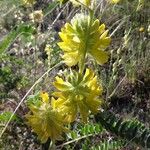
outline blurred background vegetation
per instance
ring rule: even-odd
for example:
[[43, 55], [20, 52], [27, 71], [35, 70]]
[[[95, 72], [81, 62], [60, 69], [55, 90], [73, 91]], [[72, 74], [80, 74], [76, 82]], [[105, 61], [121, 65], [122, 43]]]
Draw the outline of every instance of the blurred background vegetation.
[[[61, 5], [58, 1], [46, 0], [37, 0], [33, 6], [25, 6], [22, 0], [0, 0], [0, 114], [0, 131], [1, 131], [22, 98], [30, 88], [47, 70], [61, 61], [61, 52], [57, 44], [59, 40], [58, 32], [65, 23], [70, 21], [75, 14], [83, 10], [79, 7], [73, 7], [69, 1]], [[148, 128], [150, 128], [150, 56], [150, 42], [149, 38], [150, 34], [150, 0], [122, 0], [117, 3], [110, 3], [106, 0], [97, 0], [97, 4], [95, 10], [95, 16], [103, 23], [105, 23], [110, 35], [112, 39], [111, 45], [107, 50], [110, 56], [109, 62], [102, 66], [94, 64], [90, 60], [88, 65], [94, 68], [99, 76], [103, 85], [104, 89], [103, 97], [107, 103], [107, 110], [111, 111], [115, 116], [120, 118], [122, 117], [127, 120], [137, 120]], [[144, 148], [131, 142], [127, 142], [119, 137], [104, 129], [101, 125], [96, 123], [95, 118], [91, 116], [92, 123], [84, 125], [78, 122], [72, 125], [73, 131], [64, 137], [64, 141], [56, 144], [58, 149], [81, 149], [86, 150], [90, 149], [95, 150], [113, 150], [117, 149], [124, 150], [140, 150]], [[40, 147], [40, 143], [37, 138], [26, 125], [24, 116], [28, 111], [25, 104], [27, 100], [24, 101], [18, 109], [16, 114], [13, 118], [3, 137], [0, 141], [0, 150], [31, 150], [46, 149], [46, 144]], [[46, 76], [40, 83], [35, 86], [31, 93], [29, 100], [35, 99], [39, 92], [40, 91], [53, 91], [52, 81], [56, 74], [67, 67], [63, 64], [48, 74]], [[42, 16], [37, 16], [38, 19], [42, 19], [37, 21], [30, 16], [36, 11], [42, 11]], [[148, 134], [146, 140], [150, 139], [150, 134]]]

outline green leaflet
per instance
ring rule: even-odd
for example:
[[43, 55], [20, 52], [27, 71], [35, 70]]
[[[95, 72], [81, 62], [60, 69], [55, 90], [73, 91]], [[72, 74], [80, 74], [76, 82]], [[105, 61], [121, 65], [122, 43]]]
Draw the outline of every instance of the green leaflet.
[[[4, 112], [0, 114], [0, 122], [7, 122], [10, 118], [12, 114], [12, 112]], [[18, 120], [18, 117], [15, 115], [14, 114], [11, 120], [11, 121], [15, 121]]]
[[131, 142], [141, 146], [145, 148], [150, 148], [150, 129], [145, 127], [140, 121], [136, 120], [127, 120], [119, 119], [112, 113], [108, 111], [100, 113], [95, 116], [96, 121], [100, 123], [106, 130], [108, 130], [113, 133], [120, 137], [120, 138], [125, 139]]
[[92, 147], [91, 150], [117, 150], [122, 149], [120, 148], [124, 145], [123, 141], [119, 140], [114, 141], [116, 140], [108, 141], [105, 140], [105, 141], [99, 143], [99, 144]]

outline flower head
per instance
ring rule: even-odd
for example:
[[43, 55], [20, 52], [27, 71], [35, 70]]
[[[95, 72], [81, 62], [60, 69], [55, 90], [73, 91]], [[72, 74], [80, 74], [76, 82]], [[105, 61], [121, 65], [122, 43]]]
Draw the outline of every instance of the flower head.
[[[33, 114], [27, 114], [26, 117], [28, 121], [27, 123], [31, 126], [34, 132], [37, 133], [38, 136], [42, 143], [45, 143], [50, 136], [51, 140], [61, 140], [62, 138], [62, 133], [67, 131], [67, 130], [64, 126], [64, 124], [62, 116], [56, 109], [54, 110], [50, 104], [46, 102], [43, 101], [40, 106], [38, 106], [30, 105], [29, 107], [32, 113]], [[42, 95], [42, 99], [45, 100], [45, 95]]]
[[140, 27], [139, 30], [139, 32], [144, 32], [144, 27]]
[[43, 21], [43, 14], [42, 10], [39, 10], [35, 11], [29, 15], [30, 19], [34, 22], [38, 22], [39, 23]]
[[86, 122], [87, 120], [88, 115], [90, 111], [94, 113], [96, 113], [97, 112], [102, 101], [103, 100], [99, 99], [99, 95], [101, 95], [102, 91], [102, 87], [98, 84], [97, 80], [97, 76], [95, 76], [91, 69], [86, 69], [84, 76], [79, 73], [71, 71], [70, 75], [69, 76], [65, 78], [65, 81], [61, 78], [57, 76], [54, 85], [59, 91], [52, 94], [57, 97], [58, 97], [58, 99], [52, 101], [54, 109], [59, 108], [64, 116], [65, 119], [64, 120], [68, 122], [72, 122], [74, 121], [76, 117], [78, 112], [79, 112], [82, 118], [83, 122]]
[[76, 64], [81, 62], [87, 55], [88, 54], [95, 58], [96, 60], [99, 64], [103, 64], [107, 62], [108, 58], [108, 56], [107, 52], [104, 51], [106, 48], [110, 43], [110, 37], [107, 37], [108, 31], [109, 30], [105, 30], [105, 26], [104, 24], [100, 25], [99, 20], [91, 20], [90, 16], [81, 14], [77, 14], [71, 21], [71, 23], [66, 23], [64, 27], [62, 28], [60, 33], [59, 33], [61, 40], [63, 41], [58, 43], [59, 47], [64, 51], [64, 55], [62, 57], [67, 65], [70, 66], [76, 65]]

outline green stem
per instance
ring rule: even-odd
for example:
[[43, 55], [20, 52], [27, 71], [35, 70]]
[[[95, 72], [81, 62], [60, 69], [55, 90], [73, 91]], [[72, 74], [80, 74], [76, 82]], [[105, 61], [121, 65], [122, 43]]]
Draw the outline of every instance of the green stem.
[[41, 82], [43, 78], [44, 77], [52, 70], [57, 67], [58, 67], [63, 64], [63, 62], [59, 62], [59, 63], [55, 65], [45, 72], [41, 77], [36, 80], [36, 81], [27, 92], [24, 96], [19, 103], [10, 117], [8, 121], [9, 122], [6, 122], [5, 126], [2, 130], [0, 134], [0, 139], [6, 130], [13, 117], [23, 102], [29, 94], [39, 82]]
[[94, 17], [94, 11], [91, 9], [89, 9], [90, 21], [92, 21]]
[[94, 16], [94, 11], [92, 9], [88, 9], [90, 18], [90, 21], [89, 26], [87, 30], [86, 38], [85, 43], [86, 41], [85, 46], [85, 51], [81, 60], [79, 63], [79, 73], [81, 73], [82, 74], [84, 70], [85, 66], [85, 60], [87, 52], [87, 47], [88, 49], [87, 45], [89, 36], [89, 32], [91, 27]]
[[85, 55], [79, 63], [79, 73], [82, 74], [84, 70], [85, 66]]
[[49, 149], [47, 150], [56, 150], [55, 140], [51, 140], [49, 147]]

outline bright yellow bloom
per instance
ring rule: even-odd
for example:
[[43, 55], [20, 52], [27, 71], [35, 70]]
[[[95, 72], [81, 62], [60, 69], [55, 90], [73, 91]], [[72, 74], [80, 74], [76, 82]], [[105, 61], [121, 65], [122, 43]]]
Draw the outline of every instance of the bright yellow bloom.
[[48, 103], [49, 101], [49, 96], [47, 92], [42, 92], [40, 93], [40, 97], [41, 97], [43, 102]]
[[68, 131], [64, 126], [64, 124], [62, 116], [56, 109], [52, 109], [51, 105], [48, 103], [42, 102], [44, 103], [41, 103], [40, 107], [34, 106], [35, 105], [30, 105], [29, 107], [32, 113], [33, 114], [27, 114], [26, 117], [28, 121], [27, 123], [31, 126], [34, 132], [37, 133], [39, 139], [40, 139], [42, 143], [44, 143], [49, 139], [47, 138], [51, 138], [51, 140], [61, 140], [62, 138], [62, 136], [61, 136], [63, 132], [67, 132]]
[[54, 85], [59, 91], [52, 94], [57, 97], [58, 97], [58, 99], [52, 101], [53, 106], [55, 109], [59, 109], [64, 115], [64, 120], [68, 122], [72, 122], [74, 121], [76, 117], [78, 112], [79, 112], [83, 121], [83, 122], [87, 122], [87, 118], [90, 111], [94, 113], [96, 113], [97, 112], [102, 101], [99, 97], [102, 93], [102, 87], [98, 84], [97, 80], [97, 76], [95, 76], [92, 70], [88, 69], [86, 69], [84, 76], [82, 74], [75, 72], [71, 71], [69, 77], [68, 75], [65, 79], [65, 81], [61, 78], [57, 76]]
[[144, 27], [140, 27], [139, 30], [139, 32], [144, 32]]
[[43, 21], [43, 17], [44, 17], [42, 10], [38, 10], [36, 11], [35, 11], [29, 15], [30, 19], [34, 22], [38, 22], [39, 23]]
[[63, 41], [58, 43], [59, 47], [64, 51], [64, 55], [62, 57], [67, 65], [70, 66], [76, 65], [79, 61], [79, 64], [87, 55], [88, 54], [95, 58], [96, 60], [99, 64], [103, 64], [107, 62], [108, 60], [108, 56], [107, 52], [104, 51], [108, 46], [110, 43], [110, 37], [107, 37], [108, 31], [109, 30], [105, 30], [105, 26], [104, 24], [100, 25], [99, 20], [91, 20], [89, 16], [81, 14], [77, 14], [71, 21], [71, 23], [66, 23], [64, 27], [62, 28], [60, 33], [59, 33], [61, 40]]

